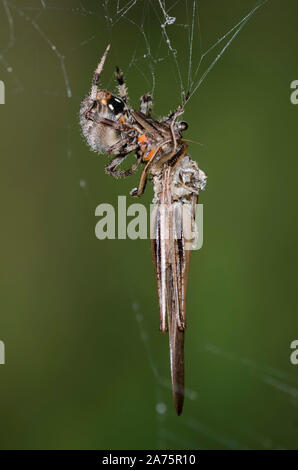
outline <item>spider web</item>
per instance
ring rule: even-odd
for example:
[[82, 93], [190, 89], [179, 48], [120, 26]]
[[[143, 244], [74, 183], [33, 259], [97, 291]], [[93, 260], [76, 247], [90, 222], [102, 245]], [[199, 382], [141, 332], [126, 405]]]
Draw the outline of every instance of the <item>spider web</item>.
[[[186, 94], [190, 94], [189, 106], [205, 80], [244, 27], [266, 1], [254, 2], [241, 2], [237, 12], [233, 9], [233, 21], [226, 21], [216, 38], [208, 37], [208, 32], [204, 31], [204, 18], [200, 11], [204, 9], [204, 3], [193, 0], [150, 0], [145, 2], [141, 0], [105, 0], [101, 2], [90, 0], [75, 0], [71, 2], [64, 0], [2, 0], [0, 4], [2, 17], [0, 63], [9, 90], [13, 93], [24, 93], [30, 85], [23, 77], [23, 71], [13, 55], [19, 44], [18, 31], [21, 22], [25, 22], [35, 35], [38, 47], [35, 59], [38, 67], [43, 63], [41, 55], [46, 56], [49, 66], [58, 71], [54, 85], [43, 75], [42, 93], [60, 97], [66, 102], [81, 99], [81, 93], [77, 85], [74, 64], [77, 60], [78, 51], [94, 50], [94, 57], [98, 60], [107, 43], [111, 42], [113, 51], [123, 68], [127, 81], [132, 76], [139, 76], [140, 86], [132, 99], [144, 92], [145, 85], [154, 97], [159, 97], [161, 104], [157, 105], [164, 110], [160, 90], [161, 77], [171, 76], [171, 89], [174, 97], [173, 107], [178, 105]], [[180, 448], [216, 447], [237, 449], [254, 447], [273, 448], [283, 447], [282, 443], [273, 440], [272, 436], [264, 436], [244, 426], [236, 431], [243, 439], [220, 431], [220, 427], [196, 416], [185, 415], [177, 428], [175, 412], [167, 406], [171, 385], [168, 370], [163, 369], [155, 355], [151, 339], [151, 334], [142, 311], [144, 307], [139, 299], [131, 292], [132, 311], [139, 329], [139, 336], [147, 355], [147, 365], [155, 382], [157, 435], [156, 448], [167, 448], [174, 445]], [[238, 357], [232, 352], [223, 350], [218, 346], [207, 342], [198, 345], [198, 360], [215, 356], [225, 363], [234, 363], [240, 372], [248, 373], [265, 386], [278, 391], [296, 410], [298, 394], [298, 382], [296, 378], [268, 365], [255, 362], [248, 357]], [[78, 131], [71, 115], [66, 123], [65, 157], [71, 159], [74, 155], [73, 138]], [[63, 19], [70, 16], [77, 19], [81, 27], [67, 42], [62, 39], [64, 32]], [[88, 184], [78, 169], [76, 182], [89, 198]], [[201, 393], [197, 390], [186, 389], [186, 398], [193, 402], [199, 402]], [[113, 41], [114, 37], [125, 30], [126, 40], [125, 47]], [[106, 85], [108, 89], [114, 79], [112, 72]], [[62, 27], [51, 30], [51, 26], [60, 22]], [[92, 199], [92, 207], [98, 202]], [[194, 436], [199, 436], [199, 442]]]
[[[140, 331], [140, 338], [144, 346], [151, 371], [156, 384], [156, 411], [158, 427], [157, 440], [158, 448], [162, 449], [172, 445], [187, 449], [222, 448], [235, 450], [260, 448], [267, 449], [285, 449], [286, 444], [277, 440], [271, 435], [265, 435], [245, 424], [234, 431], [234, 434], [228, 434], [222, 430], [220, 426], [206, 420], [197, 418], [187, 414], [178, 428], [175, 422], [176, 415], [173, 410], [167, 408], [168, 396], [171, 390], [171, 382], [166, 378], [158, 360], [156, 359], [150, 339], [150, 334], [146, 326], [146, 323], [139, 304], [136, 300], [132, 305]], [[298, 380], [295, 376], [263, 363], [255, 361], [246, 356], [240, 356], [230, 351], [225, 351], [221, 347], [203, 341], [200, 345], [197, 352], [197, 360], [202, 365], [206, 359], [210, 362], [213, 356], [220, 360], [224, 368], [232, 364], [239, 375], [251, 376], [257, 383], [278, 393], [285, 407], [289, 406], [295, 414], [298, 406]], [[200, 392], [186, 388], [185, 393], [186, 399], [195, 402], [201, 402]], [[196, 441], [192, 440], [195, 434]], [[188, 440], [184, 439], [187, 435]], [[212, 376], [212, 370], [209, 375]]]
[[[132, 45], [126, 44], [126, 52], [130, 59], [125, 69], [126, 75], [130, 72], [140, 74], [154, 96], [157, 79], [156, 75], [163, 64], [174, 73], [176, 84], [180, 91], [180, 99], [184, 97], [187, 91], [193, 97], [209, 73], [242, 29], [261, 6], [269, 0], [262, 0], [253, 5], [233, 26], [229, 28], [209, 46], [204, 46], [200, 21], [200, 2], [192, 0], [178, 0], [173, 2], [164, 0], [150, 0], [146, 2], [139, 0], [104, 0], [102, 4], [96, 1], [74, 1], [69, 7], [69, 2], [54, 0], [44, 0], [18, 1], [2, 0], [2, 14], [6, 19], [6, 27], [4, 31], [7, 40], [0, 43], [6, 45], [0, 49], [0, 62], [5, 70], [12, 75], [15, 84], [14, 91], [24, 91], [24, 85], [20, 78], [20, 73], [9, 61], [10, 52], [16, 45], [16, 33], [15, 20], [17, 16], [30, 24], [37, 33], [39, 38], [54, 56], [61, 70], [61, 77], [64, 83], [63, 89], [59, 91], [70, 99], [73, 95], [73, 85], [66, 66], [66, 53], [45, 30], [42, 25], [46, 16], [51, 13], [56, 20], [59, 14], [67, 13], [85, 18], [105, 19], [106, 34], [113, 46], [113, 38], [118, 28], [125, 26], [127, 36], [135, 39]], [[76, 44], [71, 46], [71, 51], [67, 50], [67, 57], [81, 47], [94, 43], [99, 36], [99, 32], [94, 29], [87, 38], [77, 38]], [[187, 67], [181, 65], [180, 58], [187, 56]], [[43, 90], [47, 93], [57, 93], [52, 90]], [[120, 45], [116, 45], [118, 54]], [[155, 23], [152, 31], [152, 23]]]
[[[107, 22], [111, 36], [114, 28], [123, 21], [131, 25], [140, 35], [140, 47], [135, 46], [128, 68], [135, 67], [148, 83], [148, 75], [151, 75], [151, 93], [153, 97], [156, 86], [156, 78], [155, 73], [161, 62], [166, 62], [167, 66], [173, 71], [182, 100], [187, 92], [191, 96], [195, 94], [209, 73], [242, 29], [261, 6], [265, 4], [267, 0], [259, 1], [241, 17], [238, 22], [228, 29], [209, 46], [205, 47], [203, 42], [200, 21], [200, 2], [184, 0], [173, 1], [159, 0], [151, 0], [147, 2], [137, 20], [132, 15], [134, 9], [138, 7], [140, 2], [136, 0], [111, 2], [106, 0], [103, 5], [105, 9]], [[147, 23], [153, 16], [157, 26], [154, 30], [155, 37], [153, 42]], [[181, 64], [180, 58], [185, 56], [187, 51], [187, 67]], [[211, 56], [215, 51], [215, 57]], [[143, 72], [147, 69], [147, 73]]]

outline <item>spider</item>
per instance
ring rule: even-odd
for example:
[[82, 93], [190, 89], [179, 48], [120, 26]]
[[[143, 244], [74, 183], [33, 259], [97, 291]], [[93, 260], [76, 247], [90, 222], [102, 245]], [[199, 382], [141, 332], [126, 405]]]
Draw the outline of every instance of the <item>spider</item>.
[[[102, 154], [102, 153], [115, 156], [106, 167], [106, 172], [116, 178], [126, 177], [133, 174], [137, 170], [140, 163], [145, 165], [141, 175], [138, 187], [133, 189], [130, 193], [133, 197], [139, 197], [144, 193], [148, 175], [162, 169], [165, 164], [174, 167], [186, 156], [188, 146], [182, 138], [182, 132], [188, 128], [188, 123], [176, 120], [182, 114], [189, 95], [187, 95], [180, 106], [166, 118], [159, 121], [151, 118], [152, 104], [152, 98], [148, 92], [140, 98], [140, 111], [130, 108], [128, 101], [127, 90], [121, 70], [116, 66], [116, 76], [119, 97], [107, 90], [98, 88], [99, 80], [110, 46], [108, 45], [93, 75], [91, 91], [82, 102], [80, 112], [80, 122], [83, 134], [87, 142], [93, 151]], [[127, 170], [118, 169], [119, 166], [132, 151], [136, 152], [136, 162]]]

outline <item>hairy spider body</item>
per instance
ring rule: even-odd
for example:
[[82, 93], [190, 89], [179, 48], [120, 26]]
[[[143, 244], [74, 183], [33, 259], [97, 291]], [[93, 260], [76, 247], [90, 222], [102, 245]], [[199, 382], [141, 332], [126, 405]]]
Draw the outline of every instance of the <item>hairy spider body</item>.
[[[183, 113], [186, 101], [168, 117], [159, 121], [151, 118], [152, 102], [151, 96], [147, 93], [142, 96], [140, 102], [140, 111], [132, 109], [128, 106], [127, 91], [122, 72], [116, 67], [116, 75], [119, 97], [106, 90], [98, 88], [99, 77], [104, 65], [105, 60], [110, 47], [108, 46], [94, 74], [91, 90], [81, 104], [80, 115], [80, 122], [83, 134], [87, 142], [93, 151], [115, 156], [106, 167], [106, 172], [116, 178], [129, 176], [136, 171], [140, 163], [145, 164], [138, 187], [131, 191], [131, 196], [138, 197], [142, 195], [146, 185], [147, 177], [156, 165], [159, 169], [165, 163], [171, 161], [173, 165], [187, 153], [187, 145], [182, 139], [182, 131], [186, 130], [188, 126], [185, 122], [176, 122], [177, 117]], [[116, 170], [132, 150], [136, 152], [137, 161], [127, 170]]]

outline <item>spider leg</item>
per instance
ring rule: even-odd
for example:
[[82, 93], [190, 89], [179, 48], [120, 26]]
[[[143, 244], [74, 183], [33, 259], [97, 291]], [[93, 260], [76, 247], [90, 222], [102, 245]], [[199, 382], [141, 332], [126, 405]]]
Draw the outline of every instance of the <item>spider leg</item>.
[[110, 44], [109, 43], [96, 69], [94, 73], [92, 81], [92, 85], [90, 95], [90, 99], [95, 102], [96, 98], [99, 80], [99, 77], [103, 69], [106, 58], [110, 48]]
[[142, 171], [138, 187], [134, 188], [130, 191], [130, 195], [133, 197], [140, 197], [142, 196], [144, 192], [146, 187], [148, 174], [148, 169], [147, 171], [146, 168]]
[[149, 117], [151, 116], [152, 106], [152, 98], [150, 94], [149, 93], [145, 93], [147, 94], [142, 95], [140, 101], [140, 110], [141, 112]]
[[127, 137], [122, 139], [121, 138], [112, 145], [106, 149], [106, 153], [110, 155], [127, 154], [128, 154], [134, 150], [136, 150], [138, 146], [138, 144], [134, 143], [127, 145], [129, 143], [130, 139], [131, 138]]
[[[165, 121], [170, 124], [171, 139], [173, 143], [173, 149], [168, 154], [161, 156], [157, 164], [161, 168], [163, 164], [167, 163], [171, 163], [171, 166], [175, 167], [178, 163], [186, 154], [188, 146], [187, 144], [183, 144], [176, 154], [177, 146], [177, 142], [174, 130], [174, 125], [177, 117], [184, 113], [184, 107], [187, 102], [189, 98], [189, 93], [188, 93], [182, 103], [175, 111], [171, 113]], [[134, 188], [130, 193], [131, 196], [136, 197], [140, 197], [144, 192], [146, 186], [149, 169], [152, 164], [155, 160], [159, 150], [160, 146], [161, 146], [168, 142], [162, 142], [161, 145], [157, 146], [154, 153], [151, 158], [143, 170], [140, 179], [138, 188]], [[141, 107], [142, 105], [142, 101], [146, 95], [141, 98]]]
[[141, 161], [141, 158], [138, 158], [136, 162], [127, 170], [116, 170], [119, 165], [123, 162], [128, 155], [128, 153], [124, 153], [126, 154], [121, 154], [112, 159], [110, 163], [106, 166], [105, 170], [107, 173], [115, 178], [123, 178], [132, 175], [137, 169]]
[[123, 73], [119, 68], [120, 67], [116, 67], [116, 78], [118, 85], [118, 89], [119, 95], [124, 102], [126, 103], [128, 98], [126, 85], [125, 84]]
[[88, 119], [98, 124], [105, 125], [111, 127], [120, 131], [131, 129], [134, 127], [132, 126], [127, 123], [120, 123], [116, 121], [110, 120], [112, 119], [103, 118], [97, 119], [95, 115], [91, 113], [91, 110], [93, 106], [92, 102], [89, 109], [85, 114], [86, 119]]
[[[161, 168], [164, 164], [168, 163], [174, 169], [187, 153], [188, 145], [184, 142], [181, 147], [176, 154], [174, 151], [172, 151], [160, 157], [159, 161], [156, 163], [157, 167]], [[141, 197], [145, 190], [149, 170], [158, 153], [159, 147], [158, 147], [155, 152], [151, 159], [143, 170], [140, 179], [138, 188], [135, 188], [129, 192], [132, 197]]]
[[183, 159], [187, 152], [188, 146], [186, 143], [183, 143], [181, 147], [178, 151], [178, 152], [173, 155], [173, 152], [170, 153], [161, 157], [157, 163], [157, 167], [161, 167], [166, 163], [167, 163], [173, 168], [175, 168], [182, 159]]
[[[170, 140], [166, 141], [164, 141], [157, 145], [151, 158], [142, 171], [138, 187], [134, 188], [130, 191], [130, 195], [133, 197], [141, 197], [144, 193], [147, 181], [149, 170], [156, 158], [161, 147], [166, 144], [170, 142]], [[173, 152], [170, 153], [170, 159], [173, 155]]]
[[[178, 116], [182, 115], [184, 112], [184, 108], [188, 100], [190, 95], [188, 91], [185, 97], [180, 106], [173, 112], [169, 116], [166, 121], [170, 123], [170, 130], [172, 138], [173, 146], [173, 155], [175, 154], [177, 147], [177, 142], [175, 134], [174, 129], [175, 122]], [[166, 159], [167, 156], [162, 157]], [[167, 161], [169, 160], [164, 160]]]

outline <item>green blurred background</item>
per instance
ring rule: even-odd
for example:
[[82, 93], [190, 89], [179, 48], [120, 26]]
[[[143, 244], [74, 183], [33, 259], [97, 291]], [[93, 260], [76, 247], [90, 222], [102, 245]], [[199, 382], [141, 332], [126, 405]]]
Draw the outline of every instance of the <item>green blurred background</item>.
[[[125, 16], [116, 12], [117, 1], [15, 0], [0, 3], [0, 78], [6, 84], [6, 104], [0, 106], [1, 200], [1, 297], [0, 340], [5, 341], [6, 365], [0, 365], [0, 448], [5, 449], [87, 449], [298, 448], [298, 366], [290, 364], [290, 342], [298, 338], [297, 293], [297, 106], [290, 103], [290, 83], [297, 78], [298, 2], [271, 0], [253, 16], [205, 80], [186, 108], [185, 117], [190, 126], [186, 136], [204, 143], [203, 147], [191, 143], [190, 152], [208, 176], [208, 186], [199, 199], [204, 205], [204, 247], [193, 254], [188, 289], [188, 327], [186, 339], [186, 369], [187, 395], [183, 416], [175, 417], [170, 388], [168, 338], [159, 333], [156, 289], [148, 240], [97, 240], [94, 233], [96, 206], [103, 202], [116, 204], [118, 195], [127, 195], [139, 177], [116, 181], [103, 172], [108, 158], [90, 152], [79, 133], [78, 112], [81, 100], [89, 89], [92, 73], [108, 41], [113, 45], [102, 78], [104, 86], [113, 87], [113, 71], [116, 64], [125, 70], [132, 106], [138, 106], [139, 96], [153, 87], [150, 67], [155, 67], [154, 116], [162, 116], [179, 103], [179, 81], [173, 60], [161, 38], [158, 1], [138, 1]], [[199, 1], [202, 43], [199, 43], [197, 17], [194, 28], [193, 68], [198, 62], [200, 46], [204, 51], [254, 7], [255, 1]], [[176, 17], [176, 24], [167, 28], [177, 52], [179, 68], [186, 88], [189, 58], [188, 33], [191, 26], [193, 2], [178, 1], [168, 13]], [[154, 56], [165, 60], [153, 62], [141, 56], [147, 53], [142, 27]], [[143, 200], [149, 206], [153, 193], [149, 184]], [[220, 49], [215, 49], [202, 68], [203, 72]]]

